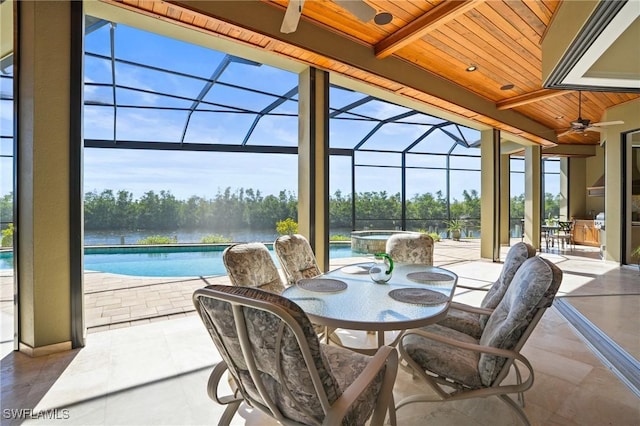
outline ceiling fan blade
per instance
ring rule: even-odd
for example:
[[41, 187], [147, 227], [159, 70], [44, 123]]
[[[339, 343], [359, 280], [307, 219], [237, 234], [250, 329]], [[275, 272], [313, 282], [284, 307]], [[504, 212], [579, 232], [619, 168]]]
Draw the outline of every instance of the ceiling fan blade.
[[367, 22], [373, 19], [377, 12], [374, 8], [366, 3], [362, 0], [334, 0], [334, 2], [345, 9], [360, 20], [360, 21]]
[[587, 127], [589, 128], [585, 128], [584, 131], [598, 132], [598, 133], [602, 131], [600, 128], [596, 127]]
[[592, 123], [591, 126], [602, 126], [613, 125], [624, 124], [624, 121], [618, 120], [617, 121], [613, 121], [603, 122]]
[[568, 130], [564, 132], [557, 135], [557, 137], [561, 137], [572, 133], [574, 132], [573, 129], [569, 129], [571, 130]]
[[281, 27], [280, 31], [287, 34], [295, 32], [297, 28], [302, 12], [302, 8], [304, 4], [305, 0], [290, 0], [285, 13]]

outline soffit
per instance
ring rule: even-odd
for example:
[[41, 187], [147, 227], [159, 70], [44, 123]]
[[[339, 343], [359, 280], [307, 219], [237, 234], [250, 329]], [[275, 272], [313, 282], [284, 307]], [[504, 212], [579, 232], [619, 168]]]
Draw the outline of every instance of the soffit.
[[637, 45], [640, 38], [640, 1], [615, 1], [603, 2], [591, 0], [584, 0], [580, 2], [564, 2], [556, 14], [543, 43], [543, 76], [546, 87], [564, 89], [631, 91], [640, 92], [640, 58]]

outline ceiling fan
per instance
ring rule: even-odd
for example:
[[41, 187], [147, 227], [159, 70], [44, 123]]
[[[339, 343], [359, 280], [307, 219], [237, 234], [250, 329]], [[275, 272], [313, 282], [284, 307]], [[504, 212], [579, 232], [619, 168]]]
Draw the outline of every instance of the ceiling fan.
[[[334, 2], [342, 7], [363, 22], [367, 22], [376, 17], [376, 10], [362, 0], [333, 0]], [[280, 31], [283, 33], [291, 33], [296, 31], [300, 18], [305, 0], [290, 0], [287, 7]]]
[[579, 133], [583, 134], [588, 131], [600, 132], [600, 127], [619, 124], [624, 124], [624, 121], [617, 121], [599, 122], [593, 123], [588, 119], [583, 119], [581, 116], [581, 104], [582, 94], [580, 90], [579, 93], [578, 118], [571, 122], [571, 127], [566, 131], [557, 135], [559, 137], [565, 136], [565, 135], [573, 133]]

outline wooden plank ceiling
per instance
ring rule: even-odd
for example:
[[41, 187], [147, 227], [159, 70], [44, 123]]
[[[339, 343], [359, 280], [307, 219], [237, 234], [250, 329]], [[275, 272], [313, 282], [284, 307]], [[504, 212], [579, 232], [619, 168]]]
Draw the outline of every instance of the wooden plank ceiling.
[[[302, 9], [302, 19], [369, 46], [380, 60], [392, 55], [429, 72], [436, 74], [493, 103], [500, 109], [511, 109], [556, 131], [559, 144], [598, 144], [600, 135], [595, 132], [579, 132], [562, 135], [578, 117], [578, 92], [549, 90], [542, 87], [542, 61], [541, 40], [559, 5], [559, 0], [471, 0], [465, 1], [425, 0], [366, 0], [375, 10], [389, 12], [394, 18], [386, 25], [360, 21], [331, 0], [307, 0]], [[403, 91], [398, 85], [295, 46], [265, 36], [235, 24], [225, 23], [166, 2], [142, 0], [122, 0], [116, 4], [192, 26], [303, 61], [318, 67], [358, 78], [381, 87], [522, 136], [538, 143], [547, 144], [543, 140], [451, 103], [414, 90]], [[640, 97], [635, 93], [586, 92], [582, 93], [581, 116], [594, 122], [601, 121], [605, 109]], [[289, 0], [262, 0], [284, 12]], [[472, 65], [478, 68], [472, 72], [465, 70]]]

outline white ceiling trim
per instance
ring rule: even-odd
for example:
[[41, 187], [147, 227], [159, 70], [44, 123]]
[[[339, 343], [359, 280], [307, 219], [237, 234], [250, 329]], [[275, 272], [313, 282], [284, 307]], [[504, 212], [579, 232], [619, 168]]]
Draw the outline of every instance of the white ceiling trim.
[[[569, 72], [563, 80], [561, 84], [588, 86], [621, 87], [627, 87], [640, 89], [640, 75], [630, 76], [627, 78], [618, 78], [589, 76], [589, 72], [594, 64], [614, 43], [631, 25], [640, 15], [640, 1], [629, 1], [625, 5], [617, 14], [608, 26], [604, 29], [600, 35], [584, 53], [575, 65]], [[637, 60], [637, 58], [630, 57], [629, 60]]]

